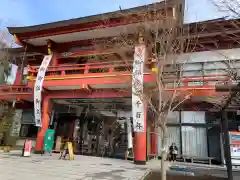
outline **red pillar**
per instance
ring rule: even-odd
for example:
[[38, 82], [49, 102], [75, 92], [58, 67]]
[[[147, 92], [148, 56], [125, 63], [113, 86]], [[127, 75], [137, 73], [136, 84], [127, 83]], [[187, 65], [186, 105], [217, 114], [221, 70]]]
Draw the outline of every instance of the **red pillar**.
[[137, 164], [144, 165], [146, 164], [147, 156], [147, 132], [147, 111], [145, 107], [144, 114], [144, 132], [135, 132], [134, 135], [134, 163]]
[[158, 149], [157, 145], [158, 147], [157, 140], [157, 133], [156, 135], [157, 132], [155, 127], [155, 123], [153, 122], [151, 126], [151, 154], [153, 155], [157, 155], [157, 151], [158, 150], [157, 147]]
[[40, 152], [42, 151], [44, 139], [46, 131], [48, 128], [50, 119], [49, 114], [49, 110], [51, 109], [50, 105], [50, 101], [49, 97], [45, 96], [47, 97], [44, 97], [42, 107], [42, 126], [37, 135], [35, 149], [36, 153]]
[[21, 80], [22, 76], [21, 73], [20, 68], [17, 69], [19, 69], [16, 74], [16, 79], [15, 77], [14, 85], [20, 85], [21, 84]]

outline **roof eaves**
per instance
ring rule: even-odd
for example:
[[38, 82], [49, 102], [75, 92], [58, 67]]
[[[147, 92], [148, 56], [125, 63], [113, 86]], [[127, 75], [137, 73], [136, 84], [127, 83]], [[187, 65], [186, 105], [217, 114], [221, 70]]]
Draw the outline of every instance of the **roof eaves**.
[[[164, 7], [165, 4], [162, 0], [161, 2], [145, 5], [132, 8], [128, 9], [125, 9], [107, 13], [89, 16], [74, 19], [66, 20], [50, 23], [43, 24], [31, 26], [21, 27], [8, 27], [8, 31], [13, 35], [14, 34], [18, 34], [32, 32], [45, 30], [68, 26], [72, 25], [88, 23], [95, 22], [108, 19], [111, 18], [118, 18], [124, 15], [138, 13], [147, 8], [148, 10], [155, 9], [159, 9]], [[185, 0], [168, 0], [168, 6], [170, 7], [177, 4], [183, 4]]]

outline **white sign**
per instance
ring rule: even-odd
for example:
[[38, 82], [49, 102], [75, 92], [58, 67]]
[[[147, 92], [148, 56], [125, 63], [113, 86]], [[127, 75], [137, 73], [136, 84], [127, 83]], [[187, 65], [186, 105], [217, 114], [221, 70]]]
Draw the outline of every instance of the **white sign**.
[[21, 126], [21, 122], [22, 114], [23, 110], [19, 109], [18, 109], [14, 111], [13, 120], [11, 130], [11, 136], [16, 137], [18, 137], [20, 132]]
[[133, 126], [134, 132], [144, 132], [145, 125], [144, 122], [144, 105], [141, 99], [141, 97], [143, 90], [143, 81], [144, 75], [143, 77], [144, 66], [145, 54], [146, 48], [145, 50], [145, 45], [140, 45], [135, 47], [134, 59], [133, 63], [132, 82], [132, 104], [133, 122]]
[[240, 132], [229, 132], [230, 145], [230, 149], [232, 162], [233, 165], [240, 165]]
[[132, 116], [132, 112], [130, 111], [118, 111], [117, 114], [117, 118], [118, 122], [121, 121], [125, 121], [127, 125], [127, 132], [128, 142], [128, 146], [129, 150], [131, 148], [133, 148], [133, 144], [132, 129], [132, 121], [131, 123]]
[[46, 71], [49, 64], [52, 58], [52, 55], [46, 55], [48, 56], [44, 56], [44, 58], [38, 71], [37, 77], [35, 82], [34, 91], [34, 109], [35, 125], [39, 127], [43, 126], [42, 125], [41, 112], [41, 95], [42, 87]]
[[232, 146], [230, 148], [232, 163], [234, 165], [240, 165], [240, 146], [234, 146], [236, 147]]
[[23, 71], [23, 75], [28, 75], [28, 67], [24, 67]]

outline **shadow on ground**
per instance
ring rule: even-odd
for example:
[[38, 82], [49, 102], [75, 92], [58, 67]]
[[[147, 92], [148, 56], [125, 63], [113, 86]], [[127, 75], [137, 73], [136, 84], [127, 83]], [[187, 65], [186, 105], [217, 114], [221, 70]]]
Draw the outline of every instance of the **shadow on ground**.
[[[178, 175], [172, 175], [168, 173], [167, 178], [167, 180], [182, 180], [180, 179], [189, 180], [227, 180], [227, 178], [218, 177], [208, 176], [194, 176]], [[149, 173], [144, 179], [145, 180], [160, 180], [161, 174], [159, 171], [153, 171]]]
[[19, 153], [9, 153], [4, 155], [8, 155], [6, 156], [0, 157], [3, 158], [11, 158], [11, 156], [14, 157], [21, 157], [21, 154]]

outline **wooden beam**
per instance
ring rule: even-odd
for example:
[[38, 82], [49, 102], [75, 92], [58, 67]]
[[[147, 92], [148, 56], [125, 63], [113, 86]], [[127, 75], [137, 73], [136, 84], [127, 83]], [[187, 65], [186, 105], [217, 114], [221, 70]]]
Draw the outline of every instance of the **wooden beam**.
[[43, 47], [37, 47], [33, 45], [26, 42], [21, 41], [17, 36], [18, 35], [14, 35], [14, 39], [15, 43], [21, 46], [26, 47], [27, 47], [27, 51], [34, 52], [38, 52], [43, 54], [47, 54], [47, 49], [45, 50], [44, 51]]
[[240, 92], [240, 86], [236, 85], [215, 85], [215, 88], [217, 92]]

